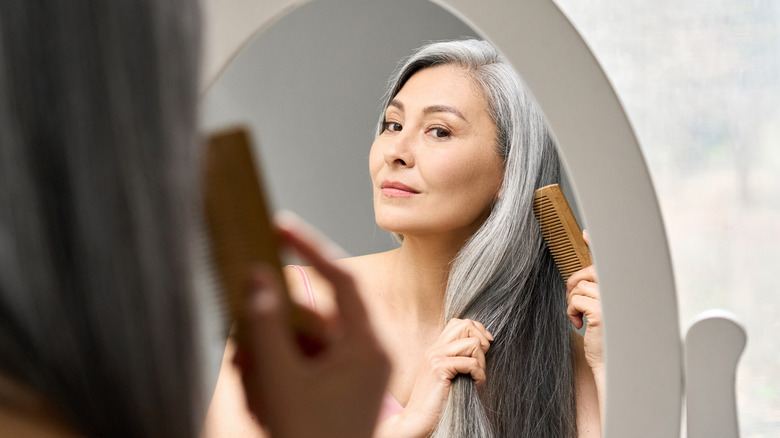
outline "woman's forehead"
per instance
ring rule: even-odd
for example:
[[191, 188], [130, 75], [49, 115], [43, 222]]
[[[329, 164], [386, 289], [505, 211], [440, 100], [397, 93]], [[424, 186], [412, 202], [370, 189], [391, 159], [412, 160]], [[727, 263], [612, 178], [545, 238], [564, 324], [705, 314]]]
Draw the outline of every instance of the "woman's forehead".
[[390, 102], [387, 109], [393, 107], [403, 111], [415, 111], [427, 113], [445, 111], [464, 118], [488, 111], [484, 97], [473, 81], [467, 69], [453, 64], [447, 64], [426, 68], [418, 71], [413, 74]]

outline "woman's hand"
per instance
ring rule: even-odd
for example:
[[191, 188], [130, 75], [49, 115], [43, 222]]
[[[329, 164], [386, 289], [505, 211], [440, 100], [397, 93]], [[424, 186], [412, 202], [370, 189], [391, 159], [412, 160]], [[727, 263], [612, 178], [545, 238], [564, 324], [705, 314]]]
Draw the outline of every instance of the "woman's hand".
[[444, 405], [448, 397], [453, 378], [459, 374], [469, 374], [479, 387], [486, 381], [485, 368], [485, 355], [494, 336], [479, 322], [466, 319], [452, 319], [446, 326], [437, 340], [427, 351], [419, 368], [410, 398], [403, 412], [388, 419], [380, 425], [376, 436], [409, 438], [414, 437], [427, 437], [439, 421]]
[[373, 432], [382, 396], [389, 374], [389, 362], [372, 331], [352, 277], [323, 256], [331, 249], [296, 227], [280, 226], [283, 239], [334, 285], [339, 314], [330, 319], [300, 309], [305, 327], [319, 327], [325, 332], [316, 334], [320, 348], [313, 354], [306, 352], [307, 348], [299, 343], [289, 320], [288, 301], [283, 295], [280, 280], [267, 269], [260, 269], [253, 274], [251, 291], [248, 295], [240, 342], [234, 361], [240, 367], [248, 406], [274, 438], [297, 437], [368, 437]]
[[585, 358], [589, 367], [593, 370], [600, 370], [604, 368], [603, 343], [600, 296], [595, 266], [591, 265], [572, 274], [567, 281], [567, 315], [577, 329], [581, 329], [583, 325], [583, 314], [586, 319], [587, 325], [584, 337], [584, 346]]
[[[600, 300], [600, 294], [595, 267], [591, 265], [572, 274], [567, 281], [567, 315], [577, 329], [581, 329], [583, 325], [583, 314], [587, 322], [585, 334], [582, 342], [585, 361], [592, 374], [595, 391], [594, 395], [598, 400], [594, 400], [593, 406], [598, 408], [599, 416], [602, 421], [605, 407], [605, 370], [603, 346], [602, 308]], [[578, 426], [582, 436], [587, 424], [579, 422], [586, 420], [578, 415]], [[586, 408], [580, 405], [586, 391], [582, 390], [578, 400], [578, 412]], [[600, 437], [600, 427], [596, 428], [591, 425], [587, 428]], [[583, 231], [584, 240], [589, 244], [589, 236]]]

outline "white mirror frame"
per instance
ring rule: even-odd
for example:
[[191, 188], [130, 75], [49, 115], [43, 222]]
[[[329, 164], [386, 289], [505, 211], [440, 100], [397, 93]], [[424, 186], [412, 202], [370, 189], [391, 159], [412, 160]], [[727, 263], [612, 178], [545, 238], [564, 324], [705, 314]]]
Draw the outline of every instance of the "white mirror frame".
[[[673, 276], [667, 241], [658, 204], [644, 159], [629, 121], [608, 79], [584, 41], [556, 5], [551, 0], [485, 0], [478, 2], [467, 0], [430, 0], [456, 15], [499, 48], [519, 73], [541, 107], [554, 134], [593, 242], [592, 251], [598, 267], [603, 303], [607, 368], [607, 406], [603, 437], [679, 437], [683, 386], [682, 349]], [[202, 82], [204, 91], [214, 81], [234, 57], [253, 37], [306, 1], [282, 0], [206, 0], [204, 13], [207, 27]]]

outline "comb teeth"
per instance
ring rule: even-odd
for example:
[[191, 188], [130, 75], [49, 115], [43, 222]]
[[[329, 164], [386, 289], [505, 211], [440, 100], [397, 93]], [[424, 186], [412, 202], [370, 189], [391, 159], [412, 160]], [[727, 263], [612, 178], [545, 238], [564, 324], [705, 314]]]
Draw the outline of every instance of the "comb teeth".
[[558, 184], [541, 187], [535, 192], [533, 209], [540, 226], [541, 232], [550, 252], [565, 282], [575, 272], [592, 264], [588, 249], [582, 237], [582, 233]]

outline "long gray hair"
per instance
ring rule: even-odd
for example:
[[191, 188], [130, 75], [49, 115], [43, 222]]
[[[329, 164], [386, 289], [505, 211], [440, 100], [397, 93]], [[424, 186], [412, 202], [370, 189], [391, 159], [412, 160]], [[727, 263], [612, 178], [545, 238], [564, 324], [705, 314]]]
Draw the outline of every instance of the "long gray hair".
[[556, 150], [542, 114], [525, 90], [517, 74], [489, 43], [477, 40], [463, 40], [429, 44], [416, 51], [391, 78], [385, 102], [385, 108], [412, 75], [421, 69], [452, 63], [464, 68], [485, 97], [498, 132], [497, 151], [504, 160], [505, 173], [499, 197], [486, 221], [462, 248], [452, 264], [446, 289], [445, 321], [454, 318], [467, 318], [483, 322], [495, 337], [487, 356], [487, 381], [478, 391], [469, 376], [456, 376], [442, 417], [433, 437], [573, 437], [577, 434], [573, 361], [571, 346], [571, 326], [566, 316], [565, 287], [544, 243], [532, 211], [534, 189], [560, 181], [560, 169]]
[[[89, 436], [136, 437], [192, 437], [198, 434], [203, 398], [199, 366], [201, 355], [195, 327], [195, 305], [191, 291], [187, 237], [193, 215], [195, 136], [200, 27], [197, 1], [164, 0], [49, 2], [37, 0], [5, 0], [0, 3], [0, 271], [0, 376], [38, 394], [73, 427]], [[0, 394], [0, 402], [19, 402], [13, 396]]]

